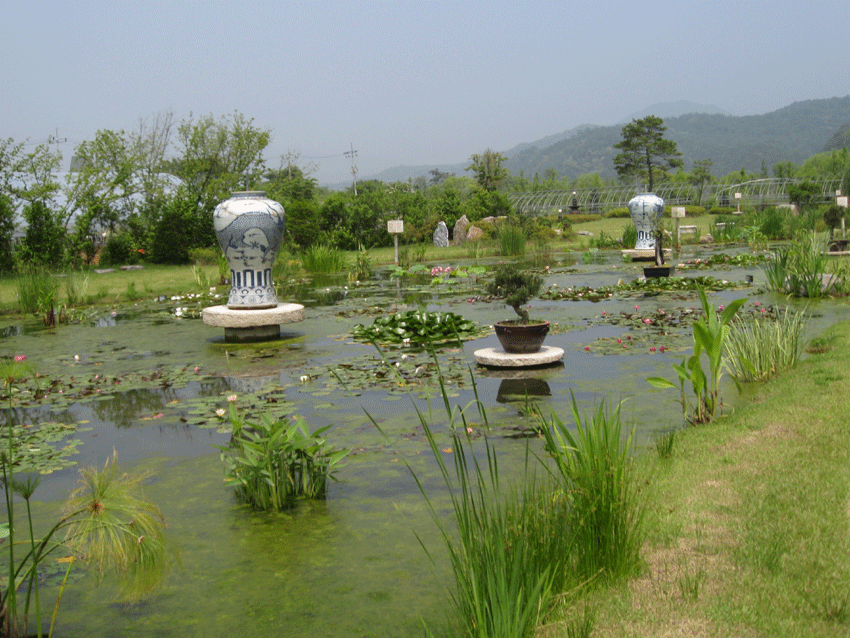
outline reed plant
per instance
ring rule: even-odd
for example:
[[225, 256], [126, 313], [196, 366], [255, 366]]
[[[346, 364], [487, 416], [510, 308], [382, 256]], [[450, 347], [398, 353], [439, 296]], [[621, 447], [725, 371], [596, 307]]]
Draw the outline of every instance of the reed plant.
[[89, 273], [79, 274], [72, 271], [65, 274], [63, 282], [63, 286], [68, 306], [76, 306], [85, 302], [87, 298], [87, 294], [89, 283]]
[[217, 446], [226, 465], [226, 484], [235, 487], [238, 497], [255, 509], [263, 511], [286, 509], [294, 505], [298, 497], [325, 498], [328, 479], [335, 480], [334, 474], [349, 451], [332, 449], [322, 435], [331, 425], [308, 433], [305, 420], [299, 415], [289, 421], [281, 419], [274, 420], [264, 413], [258, 422], [245, 422], [231, 402], [229, 418], [234, 434], [228, 446]]
[[787, 370], [795, 366], [805, 346], [802, 334], [805, 323], [805, 313], [793, 311], [787, 308], [775, 318], [765, 316], [743, 317], [733, 323], [726, 343], [727, 365], [730, 373], [740, 381], [764, 381], [782, 371]]
[[506, 223], [496, 226], [496, 240], [498, 251], [501, 256], [521, 256], [525, 255], [527, 237], [525, 231], [520, 225], [511, 223]]
[[633, 248], [637, 242], [637, 230], [633, 222], [629, 222], [623, 229], [620, 241], [623, 248]]
[[828, 274], [828, 260], [826, 256], [826, 241], [820, 239], [815, 232], [800, 234], [795, 242], [778, 248], [773, 257], [761, 267], [772, 290], [802, 297], [815, 298], [829, 295], [835, 287], [838, 279]]
[[572, 413], [575, 429], [566, 424], [552, 411], [542, 429], [547, 452], [553, 460], [556, 469], [553, 473], [563, 493], [569, 495], [570, 506], [564, 524], [571, 532], [569, 567], [579, 583], [592, 581], [614, 583], [634, 575], [641, 567], [641, 549], [645, 536], [646, 496], [639, 489], [631, 471], [633, 429], [624, 440], [619, 404], [612, 410], [601, 402], [589, 417], [580, 415], [574, 394], [572, 400]]
[[301, 252], [301, 262], [304, 269], [311, 273], [329, 274], [344, 271], [347, 267], [347, 263], [344, 252], [332, 246], [321, 244], [317, 244], [308, 247]]
[[22, 267], [17, 273], [17, 279], [16, 283], [19, 303], [21, 311], [26, 314], [39, 314], [53, 308], [55, 301], [57, 286], [55, 279], [47, 269], [40, 266], [33, 265]]

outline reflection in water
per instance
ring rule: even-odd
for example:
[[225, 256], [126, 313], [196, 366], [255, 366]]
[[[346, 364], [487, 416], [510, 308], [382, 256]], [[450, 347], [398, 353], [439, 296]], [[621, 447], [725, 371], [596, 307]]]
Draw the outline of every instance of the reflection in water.
[[503, 379], [500, 384], [498, 391], [496, 400], [500, 403], [507, 403], [514, 402], [518, 400], [525, 400], [532, 397], [547, 397], [551, 396], [551, 390], [549, 385], [545, 380], [536, 378], [514, 378], [512, 379]]

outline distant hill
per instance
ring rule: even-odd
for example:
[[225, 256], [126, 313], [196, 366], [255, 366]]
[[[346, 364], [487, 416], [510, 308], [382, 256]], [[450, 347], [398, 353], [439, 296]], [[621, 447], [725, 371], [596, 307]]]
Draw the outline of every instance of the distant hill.
[[[812, 155], [821, 151], [850, 119], [850, 95], [842, 98], [802, 101], [764, 115], [742, 116], [702, 113], [692, 113], [664, 119], [667, 130], [665, 137], [674, 141], [682, 154], [686, 170], [690, 170], [695, 160], [712, 159], [714, 176], [723, 176], [743, 167], [748, 171], [758, 173], [764, 163], [768, 170], [778, 162], [789, 161], [799, 164]], [[508, 158], [506, 165], [513, 175], [523, 173], [530, 178], [536, 173], [542, 174], [553, 167], [558, 174], [573, 177], [581, 174], [598, 172], [605, 178], [616, 176], [613, 165], [614, 144], [621, 140], [621, 124], [588, 130], [545, 148], [529, 148]]]
[[620, 121], [619, 125], [621, 126], [630, 122], [634, 119], [640, 119], [649, 115], [653, 115], [665, 119], [677, 117], [690, 114], [706, 114], [731, 116], [732, 114], [714, 105], [706, 105], [684, 100], [679, 101], [659, 103], [652, 105], [642, 110], [631, 114], [625, 119]]
[[[744, 167], [749, 172], [761, 172], [762, 160], [769, 171], [778, 162], [789, 161], [799, 164], [809, 157], [826, 149], [840, 147], [850, 125], [850, 96], [832, 98], [797, 102], [767, 114], [747, 116], [732, 116], [715, 106], [683, 101], [656, 104], [634, 113], [617, 125], [605, 126], [586, 124], [532, 142], [520, 144], [507, 151], [500, 151], [508, 158], [506, 165], [513, 175], [523, 174], [529, 179], [552, 168], [559, 174], [573, 178], [582, 174], [598, 172], [603, 178], [617, 177], [613, 166], [614, 144], [621, 140], [622, 124], [651, 114], [662, 117], [667, 128], [666, 137], [676, 142], [685, 163], [685, 169], [690, 170], [695, 160], [712, 159], [714, 176], [723, 176]], [[430, 178], [429, 172], [437, 167], [440, 171], [463, 175], [469, 160], [454, 164], [394, 167], [362, 179], [376, 179], [386, 182], [404, 181], [421, 176]]]

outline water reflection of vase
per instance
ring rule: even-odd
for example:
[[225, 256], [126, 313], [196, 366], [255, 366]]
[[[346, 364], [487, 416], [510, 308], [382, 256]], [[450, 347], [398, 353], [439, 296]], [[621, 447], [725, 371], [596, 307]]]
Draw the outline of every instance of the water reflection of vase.
[[549, 385], [545, 380], [531, 377], [532, 378], [517, 378], [503, 379], [500, 384], [497, 394], [497, 402], [502, 403], [506, 403], [514, 401], [523, 401], [527, 398], [536, 397], [547, 397], [551, 396], [551, 390]]
[[637, 230], [637, 238], [635, 249], [641, 250], [646, 249], [651, 250], [655, 248], [655, 240], [653, 234], [657, 221], [662, 215], [664, 211], [664, 200], [653, 193], [642, 193], [631, 199], [628, 204], [629, 213]]
[[231, 273], [231, 288], [228, 300], [228, 309], [252, 309], [276, 307], [278, 303], [272, 280], [272, 272], [277, 252], [283, 237], [285, 225], [285, 215], [283, 207], [277, 202], [266, 197], [263, 191], [233, 192], [231, 198], [219, 204], [213, 214], [213, 222], [218, 241], [226, 256]]

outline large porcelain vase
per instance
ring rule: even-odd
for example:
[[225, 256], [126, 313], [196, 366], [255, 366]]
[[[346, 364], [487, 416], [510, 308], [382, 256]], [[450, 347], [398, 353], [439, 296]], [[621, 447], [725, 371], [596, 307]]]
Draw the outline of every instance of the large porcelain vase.
[[654, 232], [657, 222], [664, 213], [664, 200], [653, 193], [642, 193], [631, 199], [628, 204], [629, 213], [637, 230], [637, 238], [635, 249], [640, 250], [646, 249], [654, 250], [655, 246]]
[[227, 307], [233, 309], [257, 309], [274, 307], [278, 304], [272, 281], [272, 270], [285, 228], [285, 211], [279, 203], [266, 197], [263, 191], [233, 192], [231, 198], [219, 204], [215, 209], [213, 216], [214, 228], [220, 245], [226, 256], [231, 273], [231, 286]]

